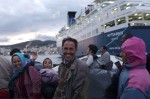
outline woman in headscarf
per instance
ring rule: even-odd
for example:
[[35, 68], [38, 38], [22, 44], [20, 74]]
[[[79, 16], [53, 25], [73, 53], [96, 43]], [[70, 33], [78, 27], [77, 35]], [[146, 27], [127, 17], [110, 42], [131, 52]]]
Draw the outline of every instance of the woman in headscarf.
[[10, 78], [12, 74], [12, 66], [9, 60], [7, 60], [4, 56], [0, 56], [0, 99], [4, 99], [9, 98], [8, 84], [10, 80]]
[[121, 55], [123, 60], [123, 69], [120, 75], [119, 80], [118, 98], [119, 99], [150, 99], [150, 76], [147, 70], [146, 69], [146, 47], [144, 41], [141, 39], [136, 37], [133, 37], [129, 38], [125, 41], [123, 43], [121, 47], [122, 53], [121, 51]]
[[24, 99], [22, 98], [31, 99], [40, 99], [41, 97], [41, 76], [39, 72], [32, 66], [29, 66], [31, 65], [27, 63], [25, 58], [23, 54], [21, 53], [17, 53], [13, 54], [11, 61], [12, 61], [13, 67], [13, 74], [9, 83], [9, 86], [11, 98], [15, 98]]

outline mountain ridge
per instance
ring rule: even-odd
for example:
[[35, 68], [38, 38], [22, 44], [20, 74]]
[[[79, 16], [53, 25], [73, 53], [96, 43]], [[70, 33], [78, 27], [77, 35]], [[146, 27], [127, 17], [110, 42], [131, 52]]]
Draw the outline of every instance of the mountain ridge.
[[33, 41], [28, 41], [24, 42], [11, 45], [0, 45], [0, 47], [3, 47], [9, 49], [18, 48], [22, 50], [23, 49], [29, 47], [27, 48], [31, 47], [35, 47], [39, 48], [37, 47], [47, 46], [56, 47], [56, 41], [50, 40], [43, 41], [39, 40], [31, 40]]

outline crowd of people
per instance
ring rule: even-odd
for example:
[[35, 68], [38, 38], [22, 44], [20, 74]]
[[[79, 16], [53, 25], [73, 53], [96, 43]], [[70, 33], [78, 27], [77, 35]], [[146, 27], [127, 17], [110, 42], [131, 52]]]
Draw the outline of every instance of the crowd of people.
[[114, 73], [112, 70], [113, 63], [110, 58], [110, 55], [108, 51], [106, 46], [102, 46], [100, 49], [101, 53], [101, 57], [98, 57], [96, 53], [99, 50], [96, 45], [90, 43], [87, 49], [87, 58], [86, 62], [82, 61], [77, 58], [76, 53], [78, 50], [78, 43], [76, 39], [72, 38], [67, 38], [63, 39], [62, 44], [62, 52], [63, 54], [62, 61], [59, 65], [58, 72], [53, 70], [53, 61], [49, 58], [43, 59], [43, 63], [36, 62], [37, 55], [36, 51], [31, 53], [31, 57], [26, 54], [22, 54], [20, 50], [16, 48], [10, 52], [11, 57], [11, 61], [7, 60], [4, 56], [0, 56], [0, 98], [3, 99], [7, 98], [14, 99], [150, 99], [150, 75], [148, 71], [150, 67], [148, 62], [149, 58], [146, 57], [146, 48], [145, 44], [143, 40], [134, 36], [130, 34], [127, 34], [122, 37], [121, 42], [121, 55], [123, 63], [118, 71]]

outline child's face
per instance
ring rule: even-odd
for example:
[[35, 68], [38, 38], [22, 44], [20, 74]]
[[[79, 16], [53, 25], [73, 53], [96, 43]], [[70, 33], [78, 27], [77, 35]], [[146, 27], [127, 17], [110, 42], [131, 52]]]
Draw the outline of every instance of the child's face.
[[87, 53], [87, 54], [91, 54], [92, 51], [91, 51], [89, 47], [88, 46]]
[[17, 67], [15, 68], [20, 68], [21, 66], [21, 61], [19, 57], [17, 56], [13, 56], [12, 61], [13, 66]]
[[50, 59], [46, 59], [45, 61], [44, 59], [43, 67], [46, 68], [52, 68], [52, 61]]

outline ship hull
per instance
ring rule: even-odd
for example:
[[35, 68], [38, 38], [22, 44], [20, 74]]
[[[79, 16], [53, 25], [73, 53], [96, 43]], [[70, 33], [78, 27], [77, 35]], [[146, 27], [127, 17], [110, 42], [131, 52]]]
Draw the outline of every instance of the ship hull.
[[[109, 32], [106, 33], [102, 33], [99, 35], [89, 38], [79, 42], [78, 45], [78, 47], [77, 56], [81, 56], [86, 55], [88, 46], [90, 44], [95, 44], [99, 49], [104, 45], [106, 45], [108, 47], [108, 51], [112, 54], [120, 54], [121, 50], [120, 49], [121, 42], [120, 42], [122, 35], [126, 34], [127, 33], [131, 33], [135, 36], [140, 38], [144, 40], [146, 44], [147, 52], [150, 52], [150, 26], [130, 26], [132, 27], [123, 28]], [[61, 47], [58, 47], [58, 51], [61, 55], [62, 54]]]

